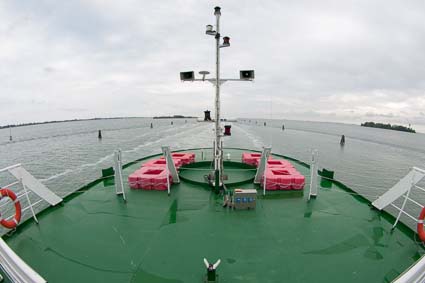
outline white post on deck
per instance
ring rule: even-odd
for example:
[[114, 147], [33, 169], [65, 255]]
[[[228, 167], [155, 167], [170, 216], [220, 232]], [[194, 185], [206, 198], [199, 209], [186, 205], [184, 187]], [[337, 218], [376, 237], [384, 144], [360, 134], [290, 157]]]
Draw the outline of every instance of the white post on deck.
[[[265, 197], [266, 191], [266, 187], [267, 177], [265, 173], [262, 175], [264, 175], [264, 179], [263, 190], [263, 194]], [[265, 168], [264, 172], [268, 171], [267, 170], [267, 161], [265, 164]]]
[[171, 175], [174, 183], [178, 183], [180, 182], [178, 173], [173, 160], [172, 158], [171, 151], [169, 146], [163, 146], [162, 149], [164, 157], [166, 161], [166, 167], [168, 168], [169, 172]]
[[122, 195], [124, 200], [126, 202], [126, 198], [124, 190], [122, 174], [122, 153], [120, 149], [119, 149], [114, 152], [114, 175], [116, 194], [118, 195]]
[[171, 183], [170, 185], [169, 175], [171, 174], [173, 182], [175, 183], [179, 183], [180, 182], [178, 173], [173, 160], [172, 157], [171, 151], [169, 146], [163, 146], [162, 149], [164, 157], [166, 161], [167, 184], [167, 186], [168, 195], [170, 195], [170, 189]]
[[318, 193], [317, 179], [318, 179], [317, 173], [318, 169], [317, 167], [318, 157], [318, 149], [317, 151], [316, 149], [312, 151], [311, 163], [310, 168], [310, 190], [308, 198], [309, 201], [311, 198], [312, 197], [317, 197]]
[[166, 181], [167, 179], [167, 191], [168, 195], [170, 195], [170, 191], [171, 187], [170, 180], [169, 178], [170, 172], [168, 168], [168, 162], [166, 159], [166, 166], [165, 166], [167, 178]]
[[260, 160], [260, 164], [258, 166], [254, 181], [255, 184], [259, 184], [261, 181], [261, 179], [265, 173], [266, 165], [267, 165], [267, 161], [270, 155], [271, 151], [271, 147], [264, 147], [262, 153]]

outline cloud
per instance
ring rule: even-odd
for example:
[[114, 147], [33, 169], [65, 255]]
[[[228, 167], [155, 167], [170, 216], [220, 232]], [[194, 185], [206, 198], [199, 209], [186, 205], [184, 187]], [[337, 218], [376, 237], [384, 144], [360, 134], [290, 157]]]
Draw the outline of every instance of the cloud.
[[148, 116], [174, 114], [201, 115], [204, 109], [212, 109], [214, 91], [209, 83], [180, 83], [178, 73], [185, 70], [214, 70], [214, 39], [204, 34], [205, 25], [214, 23], [213, 8], [216, 4], [222, 6], [222, 34], [230, 36], [232, 46], [221, 50], [222, 76], [226, 78], [236, 78], [240, 69], [256, 69], [255, 83], [237, 82], [224, 84], [222, 90], [223, 115], [230, 117], [265, 117], [358, 123], [373, 118], [382, 122], [425, 123], [422, 118], [425, 105], [425, 52], [425, 24], [425, 3], [418, 1], [409, 2], [352, 0], [344, 1], [243, 1], [215, 1], [211, 3], [189, 0], [151, 2], [131, 0], [117, 1], [94, 0], [57, 2], [32, 0], [23, 2], [7, 0], [0, 2], [0, 101], [0, 125], [9, 123], [109, 116]]
[[364, 115], [367, 117], [374, 117], [389, 118], [393, 118], [396, 116], [392, 113], [387, 114], [379, 113], [368, 112]]

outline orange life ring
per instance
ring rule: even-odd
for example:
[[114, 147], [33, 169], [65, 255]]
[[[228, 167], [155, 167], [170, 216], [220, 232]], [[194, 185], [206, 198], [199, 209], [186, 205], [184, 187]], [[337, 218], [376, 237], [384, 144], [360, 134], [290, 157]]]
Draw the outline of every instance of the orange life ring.
[[418, 235], [421, 241], [425, 242], [425, 232], [423, 228], [423, 222], [425, 218], [425, 206], [421, 211], [421, 212], [418, 219], [417, 228]]
[[2, 219], [0, 215], [0, 224], [6, 228], [11, 229], [15, 228], [20, 221], [21, 219], [21, 206], [19, 201], [17, 198], [16, 194], [12, 191], [6, 188], [0, 190], [0, 199], [3, 197], [9, 197], [14, 203], [16, 214], [15, 212], [14, 218], [10, 220]]

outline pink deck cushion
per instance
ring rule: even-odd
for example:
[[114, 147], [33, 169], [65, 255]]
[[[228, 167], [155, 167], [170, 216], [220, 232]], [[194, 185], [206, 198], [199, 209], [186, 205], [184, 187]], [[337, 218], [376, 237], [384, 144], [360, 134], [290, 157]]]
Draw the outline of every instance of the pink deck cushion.
[[134, 189], [157, 190], [167, 190], [168, 186], [167, 179], [168, 176], [170, 184], [172, 183], [172, 178], [170, 174], [167, 174], [166, 167], [146, 167], [146, 166], [137, 170], [133, 173], [128, 176], [128, 181], [130, 188]]

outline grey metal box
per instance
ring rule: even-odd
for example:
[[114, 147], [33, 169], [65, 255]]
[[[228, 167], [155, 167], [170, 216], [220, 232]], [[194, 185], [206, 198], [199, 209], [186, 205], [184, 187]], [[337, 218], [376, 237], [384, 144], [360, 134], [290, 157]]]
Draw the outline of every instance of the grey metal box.
[[257, 191], [254, 189], [236, 189], [234, 190], [233, 199], [233, 204], [235, 209], [255, 209], [256, 207]]

